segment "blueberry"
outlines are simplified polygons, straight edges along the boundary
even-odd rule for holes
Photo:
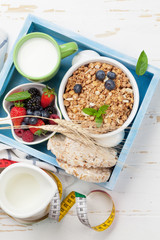
[[[29,117],[25,117],[24,120],[23,120],[26,125],[30,124],[29,123],[30,118]]]
[[[105,75],[106,76],[104,71],[102,70],[100,70],[96,72],[96,78],[101,81],[103,81],[105,79]]]
[[[82,87],[82,85],[80,84],[76,84],[74,87],[74,92],[77,93],[81,93]]]
[[[26,128],[24,129],[28,129],[26,127],[26,125],[29,125],[27,124],[23,121],[21,124],[22,130],[24,126]]]
[[[114,79],[116,78],[116,74],[113,72],[107,72],[107,76],[108,78],[113,80]]]
[[[42,117],[49,118],[50,115],[48,111],[47,110],[43,110],[42,112],[41,110]]]
[[[33,125],[37,123],[38,121],[38,119],[33,117],[29,119],[29,124]]]
[[[27,115],[33,115],[33,111],[31,109],[27,109]]]
[[[115,87],[115,82],[114,81],[110,79],[109,81],[108,79],[105,83],[105,88],[108,90],[113,90]]]
[[[41,116],[42,115],[41,111],[37,110],[36,109],[33,113],[34,116]]]

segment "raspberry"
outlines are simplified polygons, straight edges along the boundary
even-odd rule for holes
[[[16,135],[21,138],[22,138],[22,136],[25,130],[21,129],[16,129],[14,130]]]
[[[24,131],[24,132],[22,136],[22,140],[26,142],[33,142],[34,141],[34,137],[33,133],[29,130],[28,130]]]
[[[60,117],[59,116],[55,114],[51,114],[49,118],[54,119],[60,119]],[[49,124],[54,125],[58,124],[52,120],[49,120]]]

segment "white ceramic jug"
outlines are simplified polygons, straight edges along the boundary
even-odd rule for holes
[[[49,212],[49,206],[52,199],[57,191],[57,186],[53,178],[52,178],[43,170],[33,165],[22,163],[16,163],[4,169],[0,176],[0,206],[4,212],[5,212],[16,220],[22,223],[32,223],[41,219],[46,216]]]

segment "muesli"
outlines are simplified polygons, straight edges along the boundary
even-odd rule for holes
[[[119,68],[109,64],[100,62],[92,62],[88,64],[81,66],[70,76],[66,85],[65,91],[63,95],[64,103],[69,119],[79,121],[84,128],[94,129],[94,133],[106,133],[117,129],[122,126],[129,116],[132,110],[134,101],[134,95],[132,86],[129,79],[123,71]],[[103,121],[97,128],[97,114],[99,109],[101,110],[98,115],[99,119]],[[87,107],[88,111],[84,111]]]

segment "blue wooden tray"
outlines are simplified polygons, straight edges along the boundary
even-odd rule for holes
[[[135,72],[135,68],[137,60],[131,57],[125,55],[107,47],[83,37],[75,33],[65,29],[61,27],[38,18],[30,14],[27,18],[23,27],[16,42],[23,36],[28,33],[33,32],[43,32],[48,34],[54,37],[59,44],[72,41],[76,41],[78,45],[80,51],[90,49],[97,51],[101,55],[109,57],[115,59],[125,65],[131,72],[134,76],[137,82],[139,88],[140,96],[140,102],[139,109],[135,118],[131,125],[133,127],[129,130],[126,130],[125,136],[125,140],[121,146],[121,150],[119,156],[119,162],[114,168],[111,176],[109,180],[105,183],[99,184],[106,188],[112,190],[114,187],[131,147],[139,128],[157,85],[160,78],[160,69],[149,65],[148,70],[144,76],[138,77]],[[31,147],[22,144],[14,140],[10,130],[0,130],[0,141],[15,147],[53,165],[58,166],[55,156],[51,152],[46,149],[47,142]],[[27,83],[28,81],[18,73],[14,66],[13,61],[13,48],[2,71],[0,75],[0,102],[1,104],[5,95],[9,90],[18,85],[23,83]],[[53,79],[48,82],[49,87],[55,87],[57,93],[61,80],[66,72],[71,66],[71,62],[73,57],[73,55],[62,60],[60,71],[58,73]],[[0,117],[6,117],[6,114],[2,108],[2,104],[0,106]]]

